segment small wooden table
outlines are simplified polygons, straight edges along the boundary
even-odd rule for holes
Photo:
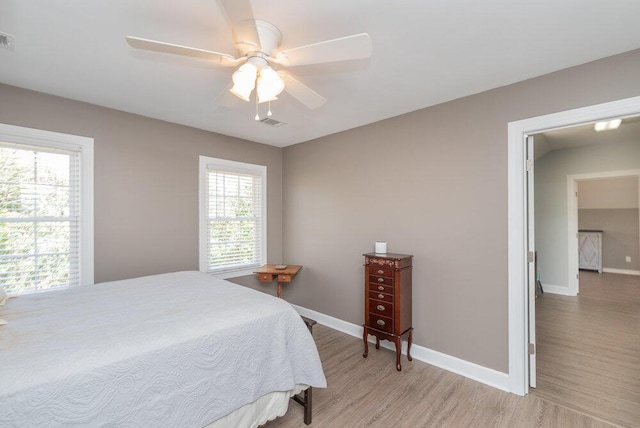
[[[285,269],[276,269],[274,264],[266,264],[254,271],[258,276],[259,282],[272,282],[277,279],[278,283],[277,294],[278,298],[282,298],[282,287],[284,283],[292,282],[293,279],[303,266],[299,265],[287,265]]]

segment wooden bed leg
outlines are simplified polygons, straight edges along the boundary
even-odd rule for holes
[[[298,395],[293,396],[292,399],[299,404],[303,406],[304,410],[304,422],[306,425],[310,425],[312,420],[312,386],[302,392],[302,397]]]
[[[366,326],[363,326],[363,336],[364,348],[363,357],[366,358],[367,358],[368,354],[368,330]]]
[[[312,387],[309,387],[308,389],[304,391],[304,399],[305,403],[304,408],[304,422],[306,425],[310,425],[312,421]]]

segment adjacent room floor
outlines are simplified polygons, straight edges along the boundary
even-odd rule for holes
[[[580,271],[580,293],[578,297],[570,297],[546,294],[536,300],[537,353],[537,387],[533,392],[536,396],[606,421],[626,427],[640,427],[640,276]]]
[[[328,389],[313,389],[313,421],[311,427],[480,427],[599,427],[612,426],[580,413],[552,403],[532,394],[523,397],[507,393],[414,359],[411,363],[403,356],[401,373],[395,370],[395,353],[383,348],[377,350],[370,345],[368,359],[362,357],[362,340],[317,324],[314,328],[314,337],[320,353],[328,383]],[[286,416],[265,424],[266,428],[285,427],[304,427],[301,406],[291,402]]]

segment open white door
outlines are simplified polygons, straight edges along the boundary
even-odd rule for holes
[[[526,140],[527,158],[526,174],[527,198],[526,220],[527,228],[527,255],[528,259],[527,268],[528,308],[528,342],[529,364],[529,387],[536,388],[536,361],[535,346],[536,342],[535,303],[536,292],[535,233],[534,196],[534,136],[527,136]]]

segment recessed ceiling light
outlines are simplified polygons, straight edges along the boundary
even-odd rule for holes
[[[621,119],[615,119],[609,121],[597,122],[594,127],[595,131],[599,131],[597,132],[616,129],[620,126],[621,122]]]

